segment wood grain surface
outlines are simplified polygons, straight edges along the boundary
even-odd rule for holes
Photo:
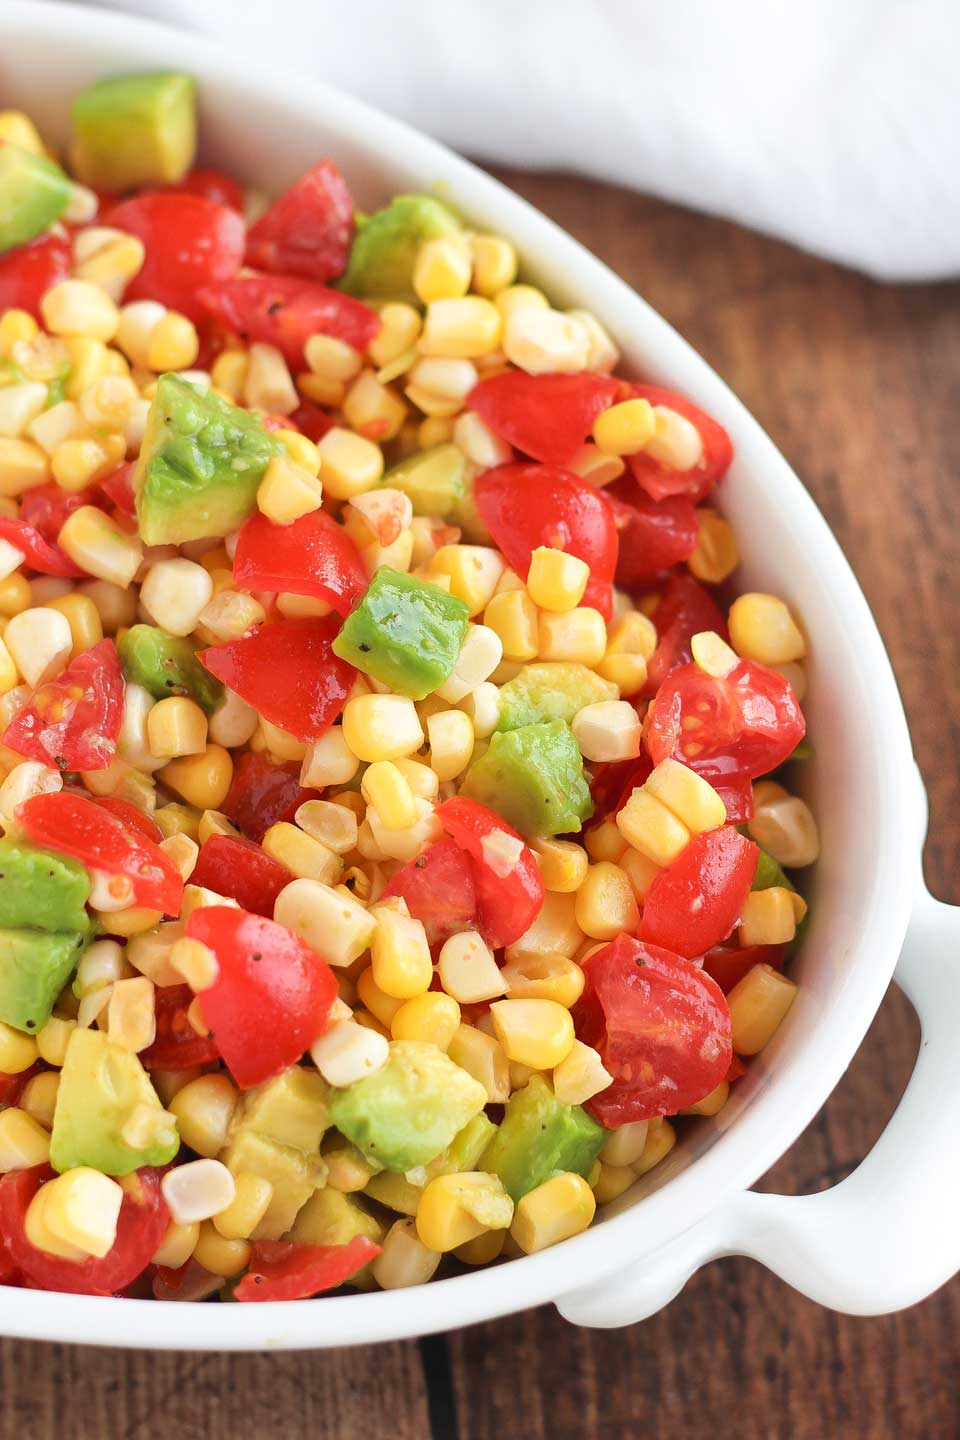
[[[381,1437],[402,1440],[691,1440],[729,1434],[747,1440],[952,1440],[960,1436],[960,1279],[906,1315],[867,1320],[838,1317],[806,1302],[752,1262],[727,1260],[705,1268],[666,1312],[620,1333],[577,1331],[548,1308],[425,1342],[333,1353],[259,1356],[175,1356],[0,1342],[0,1440],[276,1440]],[[935,893],[960,903],[960,491],[960,286],[886,288],[741,229],[581,179],[512,175],[506,180],[585,242],[652,302],[725,377],[792,462],[832,523],[866,590],[899,676],[932,804],[926,871]],[[892,992],[843,1083],[807,1133],[765,1179],[764,1187],[797,1193],[820,1189],[848,1173],[877,1137],[904,1086],[918,1040],[913,1014],[901,995]]]

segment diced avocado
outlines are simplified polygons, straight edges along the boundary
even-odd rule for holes
[[[248,1173],[268,1180],[273,1187],[273,1194],[268,1207],[254,1234],[255,1239],[279,1239],[291,1228],[300,1210],[314,1192],[325,1183],[326,1167],[319,1155],[309,1154],[295,1147],[282,1144],[252,1130],[241,1129],[233,1137],[220,1157],[234,1175]]]
[[[50,1164],[59,1172],[85,1165],[109,1175],[122,1176],[142,1166],[162,1166],[171,1161],[180,1147],[175,1118],[165,1111],[146,1071],[137,1056],[111,1041],[103,1031],[78,1028],[71,1033],[59,1082],[51,1139]],[[137,1111],[139,1129],[145,1108],[156,1115],[153,1137],[143,1149],[135,1148],[122,1137],[123,1128]]]
[[[200,664],[188,639],[175,636],[158,627],[141,623],[131,627],[118,641],[119,653],[126,680],[141,686],[158,700],[179,695],[192,697],[208,715],[212,714],[222,701],[224,692],[222,684]]]
[[[426,1042],[391,1042],[388,1060],[377,1072],[343,1089],[330,1091],[330,1114],[334,1125],[364,1153],[380,1161],[386,1169],[403,1174],[434,1159],[469,1121],[483,1110],[487,1100],[485,1088],[437,1047]]]
[[[470,496],[469,464],[463,450],[449,442],[415,453],[400,461],[385,473],[381,483],[385,486],[400,490],[409,497],[415,514],[432,517],[451,525],[459,524],[462,511]]]
[[[254,1131],[274,1141],[307,1152],[317,1152],[322,1136],[329,1126],[327,1101],[328,1087],[318,1071],[295,1065],[275,1078],[249,1091],[244,1095],[234,1123],[237,1129]]]
[[[167,184],[180,182],[193,163],[196,145],[195,87],[193,79],[183,72],[141,74],[103,80],[82,91],[72,103],[72,119],[76,138],[72,156],[74,170],[81,182],[100,190],[122,192],[149,184]]]
[[[178,375],[167,373],[159,377],[156,394],[148,413],[146,430],[133,477],[140,534],[146,545],[178,544],[197,539],[222,537],[238,527],[254,511],[256,493],[270,459],[282,453],[282,447],[265,429],[256,415],[224,401],[211,390],[202,391]]]
[[[8,251],[31,240],[49,227],[65,210],[71,196],[71,183],[63,171],[49,159],[11,144],[0,144],[0,253]]]
[[[422,1187],[415,1186],[401,1174],[385,1170],[371,1177],[366,1186],[364,1193],[370,1198],[398,1213],[412,1217],[416,1215],[422,1193]]]
[[[326,1187],[315,1192],[301,1209],[288,1237],[298,1244],[321,1245],[343,1245],[357,1236],[364,1236],[377,1243],[382,1240],[385,1228],[381,1222],[368,1211],[356,1196]]]
[[[471,1120],[454,1138],[450,1145],[426,1167],[428,1180],[440,1175],[475,1169],[481,1156],[491,1142],[498,1128],[485,1113],[480,1113]]]
[[[498,1175],[514,1202],[556,1173],[571,1172],[587,1177],[607,1136],[604,1130],[582,1107],[563,1104],[558,1101],[544,1078],[534,1074],[524,1088],[512,1094],[497,1134],[481,1159],[480,1168]]]
[[[758,855],[757,866],[751,890],[757,891],[775,887],[782,887],[792,890],[796,889],[780,865],[770,853],[758,846]]]
[[[582,664],[571,662],[542,662],[524,665],[519,674],[500,689],[500,717],[497,730],[508,731],[528,725],[554,720],[571,721],[579,710],[588,705],[616,699],[619,693],[616,685],[607,681]]]
[[[413,289],[413,273],[418,251],[424,241],[459,231],[461,225],[452,210],[436,198],[428,195],[400,195],[393,198],[387,206],[368,216],[359,217],[346,271],[340,282],[340,288],[353,295],[367,299],[401,299],[414,304],[420,303]]]
[[[46,931],[85,931],[89,926],[89,917],[85,907],[90,891],[90,879],[86,868],[76,860],[7,838],[0,841],[0,929],[27,926]]]
[[[49,1018],[55,1002],[77,964],[89,940],[90,932],[88,924],[82,931],[53,932],[31,929],[0,929],[0,1021],[31,1034],[36,1034]]]
[[[495,810],[526,837],[541,837],[577,831],[594,811],[579,749],[569,725],[560,719],[492,734],[487,751],[470,766],[460,792]]]
[[[467,627],[470,609],[465,602],[435,586],[383,565],[376,572],[360,604],[351,612],[332,646],[336,655],[402,694],[419,701],[439,687],[448,678],[458,658]]]

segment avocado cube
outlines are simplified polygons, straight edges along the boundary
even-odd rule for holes
[[[497,1131],[497,1127],[485,1113],[480,1113],[471,1120],[454,1138],[450,1145],[426,1167],[428,1180],[440,1175],[473,1170],[477,1168],[480,1157],[488,1147]]]
[[[534,1074],[523,1088],[512,1095],[497,1133],[480,1161],[480,1168],[497,1175],[516,1204],[524,1195],[557,1173],[570,1172],[587,1177],[607,1136],[604,1130],[582,1107],[566,1105],[558,1101],[544,1078]]]
[[[463,643],[470,612],[465,602],[433,585],[383,565],[376,572],[360,604],[348,617],[333,644],[334,653],[395,691],[419,701],[442,685],[452,671]]]
[[[328,1088],[320,1074],[315,1070],[300,1066],[293,1066],[282,1074],[247,1092],[243,1097],[235,1125],[237,1129],[251,1130],[274,1141],[307,1152],[317,1152],[322,1136],[329,1126],[327,1102]]]
[[[174,696],[189,696],[197,702],[209,717],[222,702],[224,693],[223,685],[204,668],[196,658],[193,646],[188,639],[171,635],[159,627],[140,623],[131,627],[118,641],[118,649],[126,680],[138,684],[158,700]]]
[[[90,879],[86,868],[74,859],[35,848],[30,845],[6,838],[0,841],[0,928],[14,928],[25,926],[47,931],[84,931],[89,928],[89,917],[85,907],[90,891]]]
[[[196,145],[195,86],[192,77],[184,72],[139,74],[102,80],[81,92],[73,101],[72,112],[75,140],[72,156],[74,170],[81,182],[100,190],[119,193],[150,184],[175,184],[182,179],[193,163]]]
[[[492,808],[526,837],[541,837],[579,831],[593,809],[580,751],[569,725],[560,719],[493,734],[486,752],[470,766],[460,792]]]
[[[89,941],[90,932],[88,924],[82,931],[52,932],[29,929],[0,929],[0,1021],[31,1034],[36,1034],[49,1018],[57,998],[69,979]]]
[[[385,1226],[365,1208],[362,1201],[353,1195],[325,1187],[314,1192],[297,1215],[289,1236],[295,1243],[313,1245],[344,1245],[357,1236],[364,1236],[377,1244],[383,1239]]]
[[[607,681],[585,666],[574,662],[542,662],[525,665],[516,676],[500,689],[500,715],[497,730],[510,731],[529,725],[555,720],[571,721],[579,710],[588,705],[618,699],[617,685]]]
[[[44,156],[38,155],[12,144],[0,144],[0,253],[6,252],[33,239],[51,226],[67,207],[71,193],[71,181],[58,166]]]
[[[371,1177],[366,1186],[364,1193],[370,1198],[399,1214],[415,1217],[423,1191],[421,1187],[415,1186],[401,1174],[385,1170]]]
[[[775,887],[782,887],[791,890],[796,889],[781,866],[772,855],[761,847],[758,847],[757,867],[751,889],[757,891]]]
[[[368,216],[359,217],[346,271],[340,282],[340,288],[355,296],[366,299],[401,299],[413,304],[420,303],[413,289],[413,272],[420,247],[426,240],[460,232],[459,220],[450,208],[432,196],[415,194],[395,196],[387,206]]]
[[[389,469],[383,476],[381,485],[402,491],[410,500],[415,514],[439,519],[448,524],[458,524],[462,510],[470,494],[469,466],[464,451],[450,442],[408,456]]]
[[[239,1129],[220,1157],[234,1175],[249,1173],[270,1181],[274,1192],[269,1205],[254,1234],[254,1239],[279,1239],[291,1228],[300,1210],[314,1192],[325,1184],[326,1166],[318,1155],[309,1155],[294,1146],[285,1145],[251,1130]]]
[[[434,1044],[412,1042],[391,1042],[389,1058],[379,1070],[345,1088],[331,1090],[329,1105],[332,1123],[365,1154],[379,1161],[386,1169],[403,1174],[436,1158],[470,1120],[485,1108],[486,1089]]]
[[[224,401],[211,390],[203,390],[176,374],[161,374],[148,415],[145,435],[133,477],[140,534],[147,545],[178,544],[202,538],[219,538],[238,528],[254,510],[258,486],[271,459],[283,453],[282,446],[265,429],[256,415]]]
[[[109,1175],[122,1176],[143,1166],[163,1166],[173,1159],[180,1145],[174,1117],[165,1111],[146,1071],[137,1056],[117,1045],[102,1031],[78,1028],[71,1033],[60,1078],[51,1137],[50,1164],[59,1172],[85,1165]],[[135,1149],[123,1139],[122,1130],[135,1111],[146,1107],[156,1114],[155,1136],[144,1149]]]

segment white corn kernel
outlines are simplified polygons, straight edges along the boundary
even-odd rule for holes
[[[93,338],[106,342],[113,338],[117,329],[119,317],[117,308],[113,301],[99,286],[84,280],[69,279],[59,282],[46,291],[41,300],[40,306],[45,326],[50,333],[56,336]]]
[[[174,1223],[183,1225],[211,1218],[231,1204],[235,1196],[236,1188],[234,1177],[225,1165],[214,1159],[205,1158],[172,1168],[163,1177],[161,1188]]]
[[[514,454],[512,447],[493,432],[478,415],[471,411],[466,411],[457,418],[453,426],[452,439],[468,460],[482,469],[492,468],[511,461]]]
[[[587,359],[587,368],[594,372],[607,373],[613,370],[619,362],[620,352],[607,331],[591,312],[581,309],[572,309],[566,313],[582,324],[588,335],[589,347]]]
[[[594,762],[611,762],[636,758],[640,753],[642,726],[636,709],[626,701],[604,701],[583,707],[572,719],[571,728],[584,758]]]
[[[441,699],[456,705],[488,680],[502,660],[503,646],[500,636],[487,625],[473,624],[468,626],[461,650],[450,676],[434,693]]]
[[[386,1063],[389,1055],[389,1042],[379,1032],[357,1024],[352,1019],[335,1022],[310,1046],[310,1055],[327,1084],[339,1087],[347,1086],[374,1073]]]
[[[315,880],[297,879],[288,884],[278,895],[274,909],[274,919],[294,932],[333,967],[347,967],[360,957],[369,946],[376,928],[376,919],[342,887],[333,888]]]
[[[3,638],[6,646],[26,682],[35,688],[59,674],[69,662],[73,642],[69,624],[65,615],[56,610],[41,606],[24,610],[9,620]]]
[[[489,947],[476,931],[463,931],[449,938],[442,946],[439,957],[439,973],[443,989],[461,1004],[471,1004],[493,999],[506,993],[507,985]]]
[[[503,334],[503,349],[508,359],[519,368],[529,374],[578,372],[587,368],[590,351],[590,338],[585,326],[578,318],[553,310],[530,306],[512,310],[507,317]]]
[[[23,382],[0,389],[0,436],[20,437],[45,408],[48,395],[47,386],[38,382]]]
[[[812,864],[818,859],[820,847],[817,825],[809,806],[799,797],[785,795],[757,805],[752,818],[747,825],[749,835],[774,857],[778,863],[789,868],[798,868]]]
[[[614,1078],[605,1068],[597,1051],[579,1040],[575,1040],[568,1054],[553,1071],[553,1083],[555,1096],[561,1104],[582,1105],[588,1100],[608,1087]]]
[[[300,400],[283,356],[275,346],[255,341],[249,348],[249,363],[243,393],[244,404],[248,407],[263,410],[269,414],[289,415],[298,407]]]
[[[341,726],[334,726],[323,736],[308,747],[301,769],[300,784],[306,788],[321,789],[329,785],[347,784],[355,775],[360,765],[360,760],[347,743]]]
[[[92,506],[81,506],[69,516],[59,532],[58,543],[79,567],[99,579],[108,581],[124,589],[131,584],[143,559],[143,547],[138,538],[125,533],[100,510]]]
[[[475,740],[485,739],[492,735],[496,729],[500,718],[500,699],[498,687],[489,681],[483,681],[459,701],[460,706],[472,721]]]
[[[0,821],[7,830],[13,825],[17,806],[36,795],[56,792],[62,789],[63,779],[59,771],[35,761],[24,761],[11,769],[0,787]]]
[[[156,624],[174,635],[185,637],[195,629],[201,614],[213,594],[213,583],[209,572],[202,566],[186,559],[178,558],[159,562],[150,568],[141,586],[140,601]]]
[[[150,337],[167,313],[167,308],[158,302],[151,300],[138,300],[120,308],[115,343],[134,365],[148,370],[148,354]]]
[[[155,993],[153,983],[145,977],[139,976],[131,979],[120,979],[113,984],[107,1012],[109,1038],[126,1050],[135,1054],[149,1047],[156,1037],[155,1007]]]
[[[703,442],[699,430],[693,422],[668,407],[658,405],[653,407],[655,423],[654,435],[644,447],[645,453],[669,468],[684,471],[695,468],[703,460]]]
[[[236,748],[245,744],[249,741],[257,727],[258,719],[257,712],[235,692],[226,687],[224,701],[209,719],[209,737],[215,743],[229,749]]]

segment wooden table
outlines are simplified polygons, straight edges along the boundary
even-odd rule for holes
[[[621,1333],[577,1331],[547,1309],[429,1341],[334,1353],[260,1356],[170,1356],[0,1342],[0,1440],[204,1440],[390,1437],[399,1440],[685,1440],[730,1434],[745,1440],[955,1440],[960,1434],[960,1280],[908,1314],[873,1320],[845,1319],[815,1307],[750,1261],[727,1260],[708,1266],[664,1313]],[[897,669],[931,799],[930,884],[944,898],[960,902],[960,516],[956,468],[960,445],[960,286],[884,287],[745,231],[609,187],[570,178],[509,175],[507,181],[585,242],[649,299],[728,380],[797,469],[830,520],[864,585]],[[917,1044],[917,1026],[908,1004],[893,991],[846,1078],[813,1126],[763,1183],[797,1194],[825,1187],[845,1175],[873,1143],[903,1089]]]

